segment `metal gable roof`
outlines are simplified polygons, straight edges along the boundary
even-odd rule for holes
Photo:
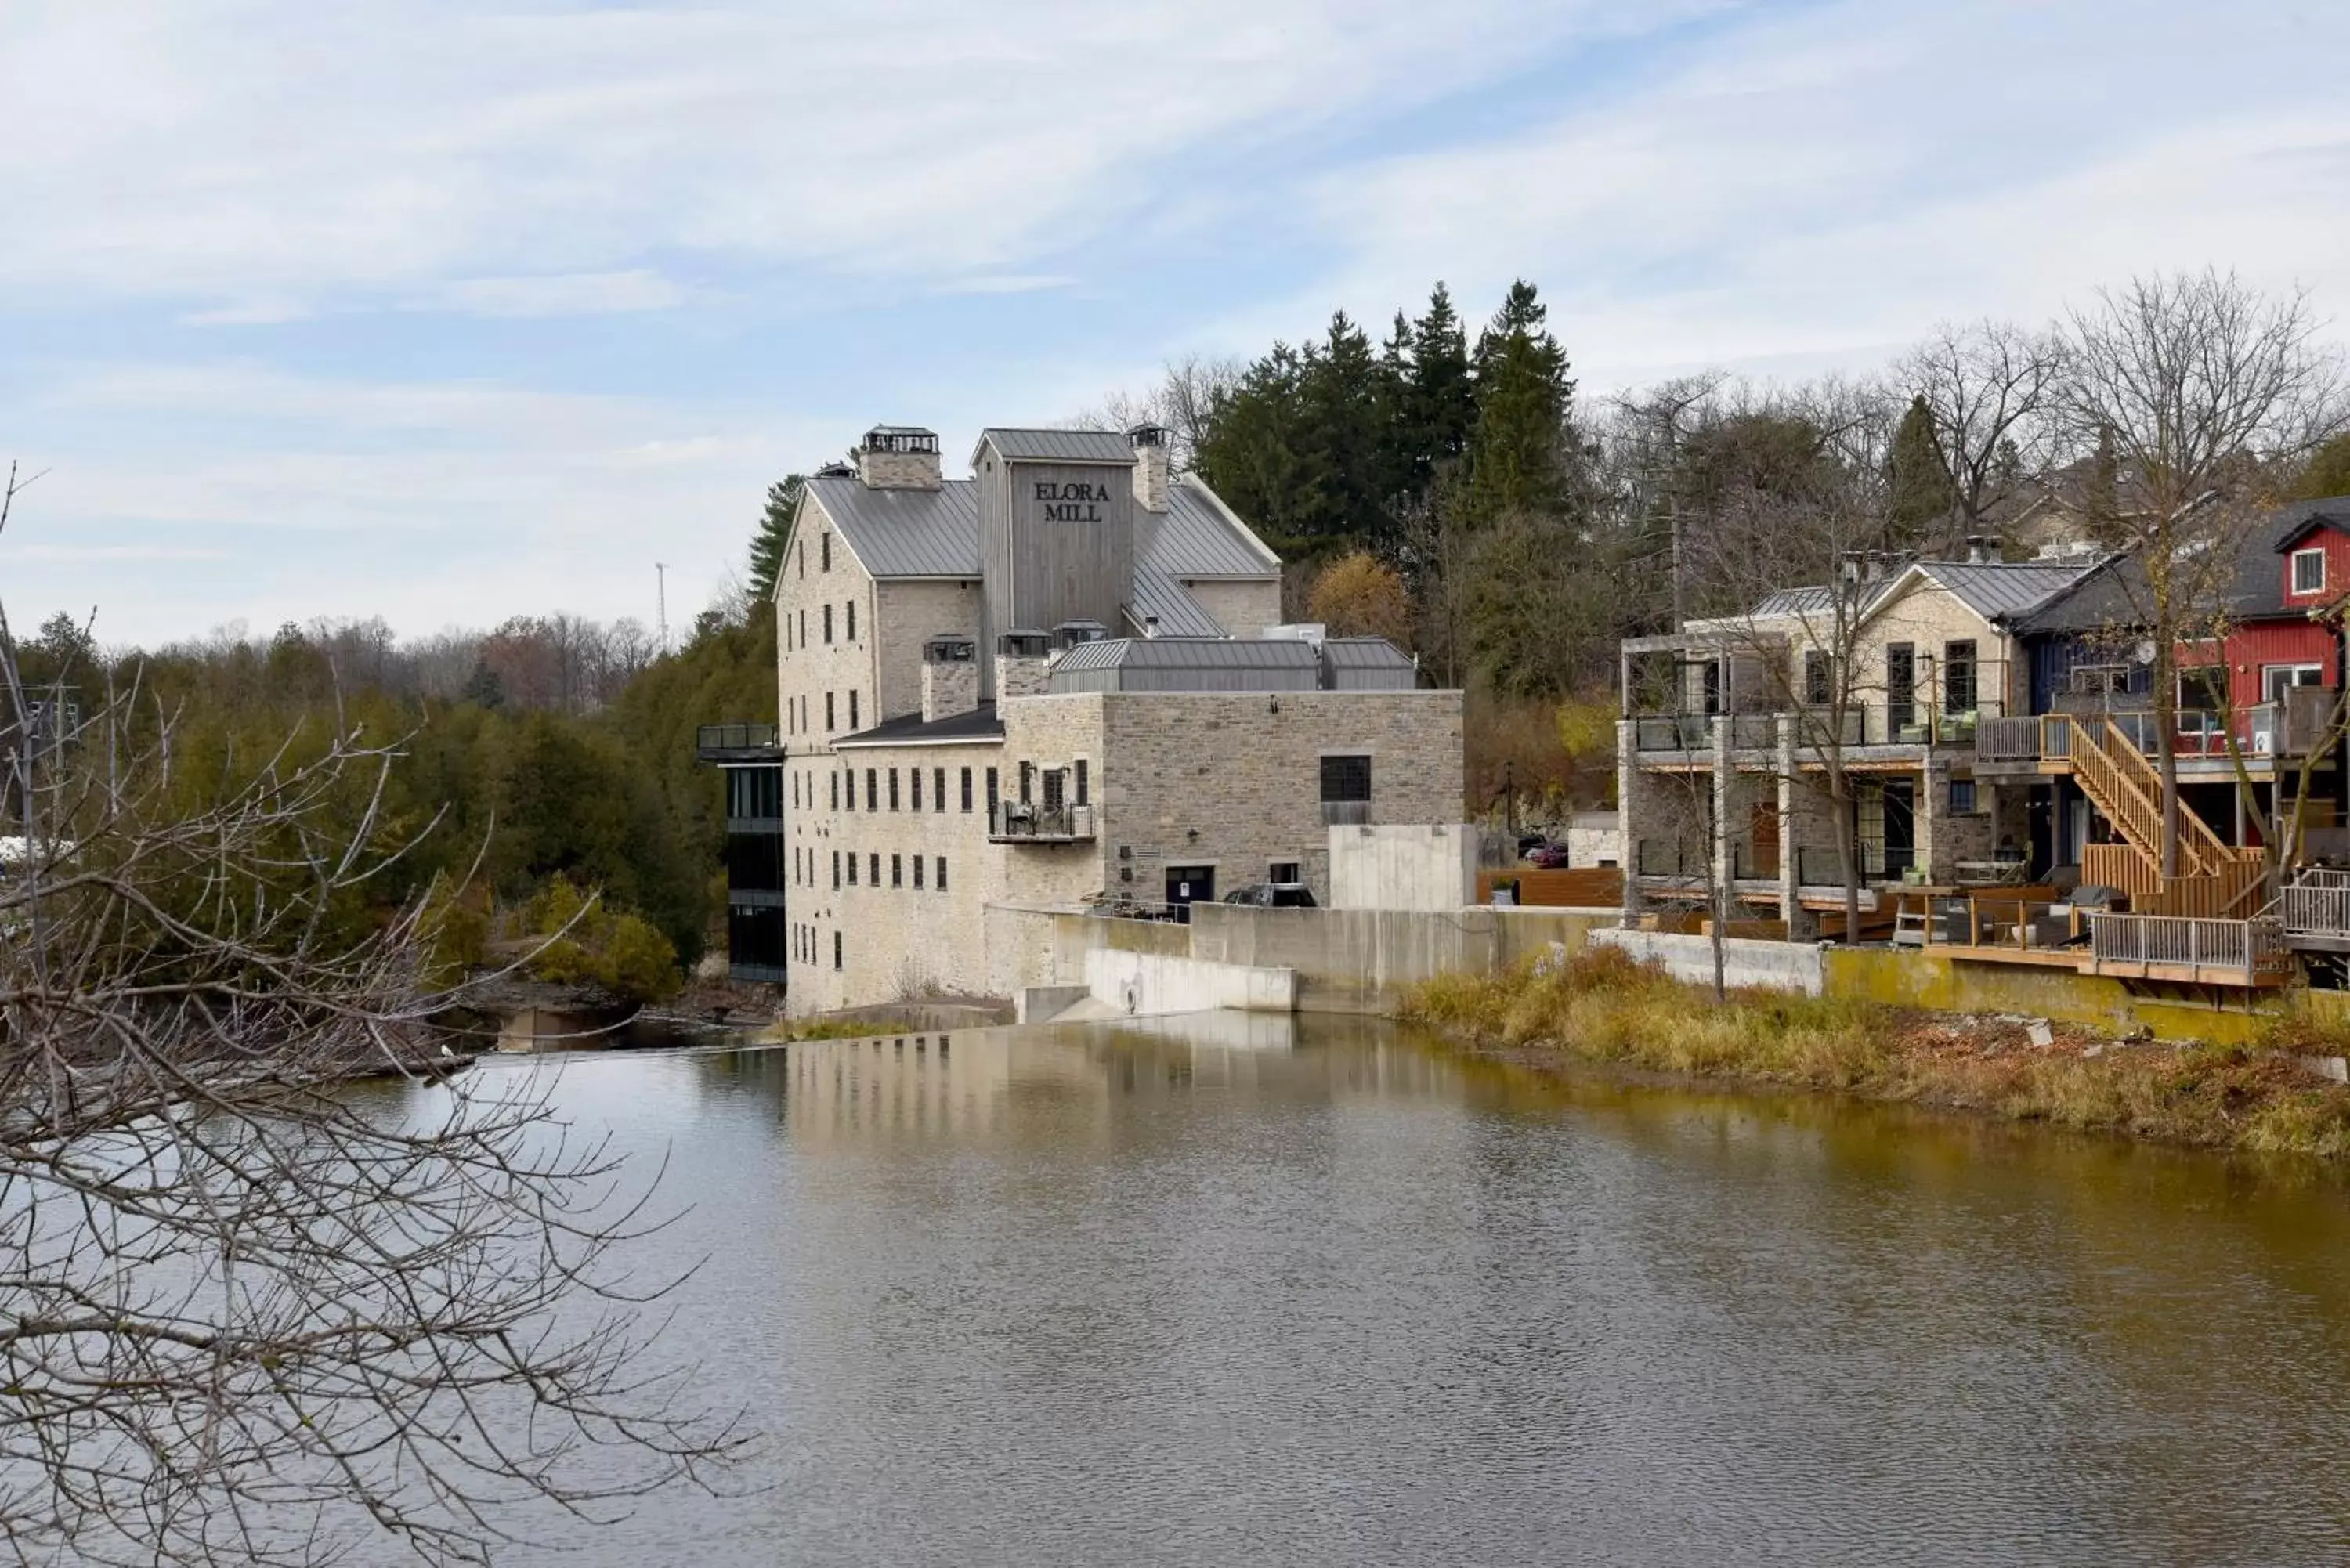
[[[1222,504],[1204,483],[1187,472],[1170,485],[1168,511],[1159,514],[1136,510],[1136,559],[1176,577],[1264,577],[1277,575],[1281,564],[1278,556]]]
[[[1139,563],[1135,570],[1131,600],[1125,607],[1139,631],[1146,617],[1155,617],[1159,635],[1213,637],[1222,636],[1224,630],[1177,581],[1156,568]]]
[[[869,488],[855,477],[815,478],[806,481],[806,493],[824,513],[866,569],[876,577],[942,576],[975,578],[981,576],[976,482],[969,480],[945,481],[939,490]]]
[[[818,507],[866,569],[876,577],[978,577],[982,576],[976,481],[950,479],[936,490],[869,488],[855,477],[817,477],[806,481],[806,502]],[[1188,474],[1170,487],[1170,510],[1164,514],[1136,513],[1136,603],[1147,595],[1180,593],[1173,579],[1187,577],[1271,577],[1279,572],[1279,559],[1202,484]],[[1180,605],[1161,610],[1162,627],[1171,630]],[[1162,588],[1144,582],[1153,573],[1169,580]]]
[[[1927,561],[1917,564],[1917,571],[1988,620],[1998,620],[2025,613],[2073,585],[2095,565],[2083,561],[1998,563]]]
[[[991,445],[1007,462],[1026,461],[1132,464],[1137,457],[1129,438],[1121,432],[1101,431],[989,427],[983,431],[972,459],[976,465],[978,450]]]

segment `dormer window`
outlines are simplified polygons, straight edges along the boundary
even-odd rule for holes
[[[2297,597],[2323,592],[2326,584],[2325,553],[2321,549],[2311,548],[2293,551],[2291,555],[2291,592]]]

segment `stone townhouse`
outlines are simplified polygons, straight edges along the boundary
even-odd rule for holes
[[[1842,582],[1772,592],[1743,615],[1690,623],[1681,634],[1626,641],[1618,787],[1628,915],[1726,885],[1743,913],[1779,918],[1802,933],[1818,912],[1840,906],[1842,875],[1832,811],[1847,809],[1862,882],[1872,887],[1916,876],[1939,885],[2021,877],[2030,834],[2023,793],[1978,770],[1978,733],[2029,709],[2029,671],[2018,633],[2018,620],[2074,584],[2092,565],[2084,559],[2005,563],[1978,545],[1965,560],[1849,563]],[[1850,779],[1849,798],[1838,805],[1826,788],[1831,762]]]
[[[1001,910],[1117,903],[1180,906],[1262,882],[1303,882],[1326,900],[1331,825],[1458,821],[1462,797],[1461,694],[1421,690],[1412,661],[1382,639],[1330,639],[1280,625],[1280,560],[1197,476],[1170,474],[1162,431],[986,430],[966,479],[943,478],[936,436],[920,428],[880,426],[868,432],[850,463],[808,481],[776,587],[789,913],[789,1007],[802,1014],[930,995],[1006,997],[1016,982]]]

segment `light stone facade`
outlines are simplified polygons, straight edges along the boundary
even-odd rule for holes
[[[930,996],[1007,998],[1055,967],[1021,910],[1077,909],[1104,895],[1149,904],[1168,898],[1167,870],[1187,867],[1213,876],[1215,896],[1269,879],[1274,866],[1290,867],[1326,902],[1330,886],[1322,760],[1334,753],[1368,759],[1371,801],[1343,815],[1382,824],[1457,823],[1463,801],[1461,693],[1436,691],[1123,691],[1053,693],[1046,659],[1001,659],[990,639],[1017,628],[987,624],[985,578],[954,564],[983,559],[977,536],[951,548],[951,488],[935,503],[903,493],[937,483],[894,452],[860,452],[867,487],[821,474],[802,504],[775,591],[785,777],[790,1011],[799,1015]],[[1278,562],[1210,496],[1234,534],[1226,559],[1265,558],[1262,576],[1173,575],[1229,637],[1253,638],[1281,619]],[[1044,808],[1051,772],[1076,831],[991,837],[990,800],[1021,801],[1024,763],[1032,805]],[[925,644],[944,638],[972,642],[974,662],[925,670]],[[1135,480],[1146,503],[1169,504],[1156,473]],[[1055,535],[1040,528],[1025,539],[1030,556]],[[898,493],[859,515],[872,489]],[[1078,437],[1032,431],[1045,446]],[[982,671],[996,700],[976,702]]]

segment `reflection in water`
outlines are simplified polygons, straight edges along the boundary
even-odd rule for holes
[[[783,1051],[571,1060],[559,1096],[577,1120],[670,1158],[670,1192],[695,1205],[665,1241],[679,1262],[707,1255],[665,1344],[720,1395],[746,1400],[771,1439],[756,1495],[660,1499],[561,1561],[837,1563],[2337,1562],[2350,1545],[2350,1201],[2330,1178],[1835,1103],[1555,1081],[1435,1054],[1372,1024],[1220,1019],[812,1042]]]

